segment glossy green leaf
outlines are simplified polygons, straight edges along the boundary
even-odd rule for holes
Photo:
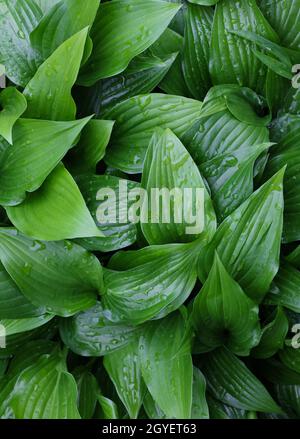
[[[212,6],[219,2],[221,0],[188,0],[189,3],[205,6]]]
[[[195,240],[199,236],[204,236],[207,241],[211,239],[216,229],[216,219],[212,203],[200,173],[196,165],[188,152],[180,141],[170,129],[163,131],[158,129],[154,134],[150,142],[145,159],[142,178],[142,187],[147,190],[147,199],[143,200],[142,211],[146,215],[141,221],[141,226],[143,233],[149,244],[163,244],[175,242],[187,242]],[[153,202],[153,190],[163,190],[175,191],[168,202],[167,197],[163,198],[161,210],[159,203],[159,196],[154,197],[154,206]]]
[[[16,84],[25,87],[36,71],[39,65],[42,61],[40,55],[31,46],[29,37],[31,32],[35,28],[42,17],[42,13],[38,5],[32,0],[1,0],[0,5],[0,25],[2,37],[0,51],[0,62],[5,65],[7,77]]]
[[[287,385],[279,384],[274,386],[274,391],[276,395],[277,399],[284,409],[286,411],[298,420],[300,416],[300,385]]]
[[[61,44],[55,51],[39,68],[34,76],[25,88],[24,93],[28,103],[27,110],[25,116],[29,118],[35,118],[53,120],[74,120],[76,112],[76,106],[71,94],[71,90],[76,80],[80,66],[88,30],[88,28],[85,28]]]
[[[5,138],[6,141],[12,144],[12,130],[15,123],[19,117],[23,114],[27,107],[27,103],[24,97],[17,89],[12,87],[8,87],[1,92],[0,97],[0,106],[3,108],[0,112],[0,135]]]
[[[96,295],[102,287],[102,272],[100,263],[94,256],[79,246],[68,241],[46,242],[35,241],[22,235],[13,229],[1,228],[0,233],[0,259],[5,268],[22,292],[34,305],[46,307],[46,311],[62,316],[70,316],[81,310],[91,307],[96,302]]]
[[[283,350],[279,351],[279,356],[281,360],[284,365],[300,374],[300,353],[299,349],[295,349],[294,347],[290,347],[286,346]]]
[[[123,347],[136,337],[141,329],[130,325],[126,325],[119,320],[117,315],[109,310],[103,308],[103,307],[98,301],[97,305],[68,319],[63,319],[60,324],[60,334],[63,341],[69,348],[77,354],[84,356],[92,356],[96,357],[106,355],[114,351]]]
[[[209,72],[209,56],[211,32],[213,17],[213,10],[204,6],[188,5],[186,18],[183,57],[183,71],[186,83],[191,93],[194,98],[202,100],[210,87],[211,83]]]
[[[255,365],[257,372],[268,381],[274,384],[282,384],[286,385],[295,384],[300,384],[300,374],[293,370],[287,367],[281,362],[273,358],[262,361]]]
[[[110,261],[108,268],[104,270],[104,279],[106,291],[102,298],[107,308],[115,311],[121,319],[129,323],[139,324],[155,317],[159,319],[180,307],[191,293],[196,281],[196,268],[199,246],[198,241],[186,244],[174,244],[146,247],[137,251],[121,251],[115,254]]]
[[[285,169],[283,168],[255,192],[237,209],[222,222],[212,240],[199,259],[199,275],[201,280],[205,280],[209,272],[214,256],[214,252],[217,251],[226,269],[240,285],[248,296],[259,303],[267,292],[272,281],[278,270],[283,217],[283,201],[282,182]]]
[[[259,345],[252,350],[251,355],[257,358],[268,358],[274,355],[276,352],[284,347],[285,339],[288,332],[289,325],[288,320],[282,308],[278,306],[273,320],[269,322],[263,327],[261,339]]]
[[[223,402],[219,401],[211,396],[212,395],[208,395],[208,398],[207,398],[210,416],[211,419],[245,419],[247,415],[247,411],[243,409],[239,409],[223,403]]]
[[[101,409],[101,415],[100,419],[110,419],[110,420],[119,418],[117,405],[110,399],[101,395],[98,396],[98,401],[100,405]]]
[[[125,406],[128,413],[131,419],[136,419],[143,401],[144,395],[146,390],[141,375],[141,368],[138,356],[138,338],[137,338],[118,351],[110,353],[104,357],[104,365],[112,381],[121,400]]]
[[[150,393],[151,392],[146,392],[146,394],[144,398],[143,405],[145,411],[149,419],[157,419],[155,420],[161,419],[165,419],[167,418],[165,414],[162,411],[157,404],[153,399]]]
[[[179,139],[189,127],[199,118],[201,111],[202,103],[198,101],[181,97],[161,94],[148,94],[134,97],[122,102],[106,113],[104,118],[116,121],[111,140],[105,158],[107,164],[128,173],[137,173],[142,172],[143,163],[148,145],[154,131],[157,127],[166,128],[170,128]]]
[[[78,82],[83,85],[91,85],[100,79],[110,77],[119,73],[125,70],[131,60],[144,51],[158,38],[168,25],[180,7],[179,5],[155,0],[114,0],[100,5],[95,21],[94,25],[91,30],[91,35],[93,42],[93,50],[89,61],[84,67]]]
[[[182,342],[185,335],[185,322],[181,314],[177,313],[171,315],[164,319],[153,323],[146,329],[141,338],[139,351],[143,378],[151,395],[168,418],[187,419],[191,417],[192,404],[193,372],[192,360],[189,346],[182,347]]]
[[[248,355],[251,348],[259,343],[260,335],[260,328],[258,316],[258,308],[253,301],[249,299],[238,284],[232,278],[226,270],[217,254],[216,254],[212,268],[204,285],[194,302],[192,316],[194,325],[197,331],[197,337],[200,342],[209,348],[213,348],[224,345],[233,352],[238,355]]]
[[[193,383],[192,398],[191,419],[209,419],[209,411],[206,399],[206,381],[204,376],[201,371],[197,367],[193,367]]]
[[[202,369],[206,377],[209,391],[219,400],[234,407],[241,409],[252,410],[260,412],[269,412],[280,413],[281,410],[272,398],[264,386],[246,366],[244,363],[235,356],[228,350],[224,348],[220,348],[202,357]]]
[[[77,0],[66,0],[57,2],[48,10],[30,36],[30,40],[32,45],[42,56],[44,60],[50,56],[61,44],[75,34],[93,23],[99,6],[100,0],[89,0],[83,9],[82,6]]]
[[[257,5],[256,0],[241,0],[237,5],[235,0],[221,0],[216,6],[212,34],[211,47],[210,70],[212,78],[214,84],[238,84],[259,91],[263,90],[267,72],[267,68],[261,63],[251,50],[255,45],[232,34],[231,31],[249,31],[276,42],[278,37],[264,17]]]
[[[48,241],[55,241],[66,239],[79,238],[93,236],[103,236],[94,221],[86,205],[83,197],[78,187],[70,174],[65,168],[63,164],[59,164],[46,179],[42,185],[37,191],[30,193],[22,203],[16,206],[7,207],[6,211],[10,220],[16,228],[26,235],[33,238]]]
[[[79,174],[87,172],[95,173],[98,162],[102,160],[105,154],[106,150],[112,131],[114,123],[113,121],[105,120],[96,120],[92,119],[83,130],[81,136],[79,143],[70,152],[70,156],[71,166],[74,173]]]
[[[73,371],[73,375],[75,375],[77,385],[78,393],[78,408],[80,415],[82,419],[91,419],[95,411],[96,406],[97,402],[97,398],[100,390],[97,381],[95,377],[92,373],[87,370],[77,373]]]
[[[128,215],[130,207],[135,203],[135,199],[132,200],[128,199],[128,192],[135,191],[140,187],[138,183],[112,176],[104,175],[81,175],[77,180],[80,190],[94,219],[104,237],[88,238],[78,240],[77,242],[89,250],[98,250],[103,252],[107,252],[120,249],[128,246],[134,243],[137,238],[137,225],[129,221]],[[99,222],[97,218],[98,209],[101,209],[106,219],[106,223]],[[104,190],[103,196],[98,192]],[[128,201],[128,209],[125,208]],[[104,194],[108,194],[104,199]]]
[[[81,119],[81,120],[66,122],[42,121],[31,119],[19,119],[16,123],[13,132],[13,145],[11,146],[3,140],[0,144],[0,204],[7,206],[11,206],[19,204],[24,200],[27,192],[32,192],[38,189],[42,184],[50,173],[57,165],[66,153],[73,145],[77,137],[90,118]]]

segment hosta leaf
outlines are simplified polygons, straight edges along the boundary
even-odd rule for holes
[[[287,165],[284,181],[284,200],[285,204],[284,215],[284,220],[283,241],[288,242],[295,241],[300,239],[300,228],[299,224],[300,206],[299,188],[300,182],[299,172],[300,164],[299,152],[300,142],[300,123],[299,116],[288,116],[288,125],[286,131],[282,133],[283,129],[281,125],[277,128],[274,128],[274,134],[280,138],[275,140],[279,142],[272,150],[271,156],[265,171],[265,178],[267,178],[275,173],[283,166]]]
[[[175,313],[162,320],[157,321],[150,324],[141,337],[139,351],[143,378],[152,397],[167,416],[168,418],[187,419],[191,417],[192,403],[193,373],[192,359],[189,345],[182,349],[182,342],[185,335],[185,321],[180,313]]]
[[[282,182],[285,169],[283,168],[248,198],[243,204],[224,220],[217,230],[211,242],[204,251],[199,260],[199,275],[201,280],[205,280],[211,266],[216,249],[226,269],[240,285],[249,297],[258,302],[262,300],[278,270],[283,214],[283,203]]]
[[[34,0],[34,1],[39,7],[43,13],[44,14],[48,12],[48,10],[52,8],[55,4],[59,3],[60,0]]]
[[[3,141],[0,145],[1,150],[0,155],[0,204],[8,206],[17,205],[24,200],[27,192],[32,192],[38,189],[50,173],[57,165],[66,153],[73,145],[76,138],[84,126],[86,125],[90,118],[81,119],[81,120],[66,122],[42,121],[30,119],[19,119],[16,123],[13,132],[13,145],[11,146]]]
[[[56,50],[39,68],[34,76],[25,88],[24,93],[28,103],[27,110],[25,116],[29,118],[35,118],[53,120],[74,120],[76,112],[76,106],[71,94],[71,90],[77,78],[88,30],[88,28],[85,28],[60,45]]]
[[[107,164],[128,173],[135,173],[142,172],[143,163],[148,145],[154,130],[158,127],[165,128],[169,128],[180,138],[189,127],[199,118],[201,111],[202,103],[198,101],[177,96],[158,94],[151,94],[133,97],[117,105],[110,111],[105,114],[105,118],[116,121],[111,140],[105,159]]]
[[[56,241],[64,239],[68,239],[92,236],[103,236],[94,221],[87,207],[79,189],[71,175],[65,168],[63,164],[59,164],[46,179],[41,187],[35,192],[28,194],[27,198],[19,205],[5,208],[9,219],[18,230],[30,237],[37,239],[49,241]]]
[[[300,15],[300,0],[287,0],[283,1],[269,0],[260,0],[259,5],[266,18],[276,31],[280,38],[281,44],[295,50],[300,50],[300,29],[299,25]]]
[[[167,417],[162,411],[157,404],[153,399],[150,393],[151,392],[146,392],[143,403],[143,406],[147,415],[150,419],[166,419]]]
[[[95,21],[94,25],[91,30],[91,35],[93,42],[93,50],[90,59],[84,68],[78,82],[83,85],[91,85],[100,79],[110,77],[119,73],[125,70],[131,60],[144,51],[159,37],[179,9],[181,5],[154,0],[116,0],[100,5]]]
[[[64,354],[57,350],[57,352],[40,356],[35,363],[23,370],[18,377],[9,399],[8,408],[11,412],[13,417],[19,419],[76,419],[80,417],[77,407],[77,389],[75,379],[67,370],[65,362]]]
[[[33,47],[40,52],[44,60],[50,56],[54,51],[59,46],[66,40],[76,33],[89,26],[93,23],[97,11],[99,6],[99,0],[92,0],[87,3],[85,8],[76,0],[66,0],[62,1],[56,2],[39,23],[30,36],[30,40]]]
[[[223,403],[223,402],[219,401],[211,396],[210,394],[207,399],[208,403],[210,416],[211,419],[246,419],[247,415],[247,411],[243,409],[238,409],[229,405]]]
[[[125,346],[139,333],[140,329],[120,322],[117,315],[109,310],[104,309],[100,303],[96,303],[98,304],[86,311],[82,312],[71,318],[62,320],[60,326],[60,335],[65,344],[73,351],[79,355],[86,356],[92,356],[96,357],[106,355]]]
[[[133,181],[121,179],[117,177],[105,175],[81,175],[77,180],[80,190],[95,221],[104,237],[88,238],[77,240],[81,245],[90,250],[98,250],[103,252],[107,252],[120,249],[133,244],[137,238],[137,226],[128,220],[128,212],[130,207],[134,204],[134,200],[128,200],[128,191],[139,189],[139,184]],[[100,207],[104,212],[107,223],[100,223],[97,218],[97,212]],[[104,200],[98,195],[98,191],[103,190],[106,194],[108,189],[109,193],[114,195]]]
[[[146,389],[141,376],[141,369],[138,354],[138,338],[137,338],[118,351],[110,353],[104,357],[104,365],[112,381],[121,400],[125,406],[131,419],[136,419],[143,401],[144,396]]]
[[[214,397],[225,403],[237,408],[262,412],[269,412],[280,413],[281,410],[272,398],[264,386],[246,366],[244,363],[235,356],[228,350],[224,348],[220,348],[202,357],[202,369],[206,377],[209,391],[213,394]]]
[[[54,242],[45,242],[35,241],[22,235],[13,229],[1,228],[0,233],[0,259],[5,268],[25,296],[36,306],[45,306],[47,311],[62,316],[68,316],[92,306],[96,300],[96,295],[102,285],[102,272],[100,262],[91,254],[79,246],[66,241]]]
[[[136,95],[149,93],[160,83],[175,61],[177,54],[174,52],[160,58],[156,56],[147,56],[143,54],[133,59],[125,71],[118,75],[102,80],[99,85],[97,85],[100,90],[97,103],[94,103],[100,108],[101,114],[120,102]]]
[[[262,361],[255,365],[256,369],[265,379],[274,384],[300,384],[300,374],[293,370],[287,367],[281,362],[273,358]]]
[[[288,320],[282,308],[277,306],[277,308],[274,319],[263,327],[261,339],[259,345],[252,350],[251,355],[257,358],[268,358],[274,355],[278,350],[283,348],[286,336],[288,332],[289,325]]]
[[[96,406],[97,402],[97,398],[100,391],[97,381],[94,375],[86,370],[76,374],[76,370],[73,374],[76,378],[78,393],[78,408],[80,415],[82,419],[92,419]]]
[[[31,47],[29,38],[31,31],[35,28],[42,17],[42,12],[36,3],[32,0],[1,0],[0,5],[0,25],[2,37],[0,51],[0,62],[4,64],[6,68],[6,74],[8,78],[16,84],[25,87],[36,71],[41,61],[40,55]]]
[[[281,305],[297,313],[300,313],[300,272],[290,264],[286,262],[282,262],[278,273],[273,282],[269,293],[266,297],[265,302],[266,304],[277,305]]]
[[[260,336],[260,329],[258,315],[258,307],[248,298],[240,287],[227,272],[217,254],[216,254],[212,268],[204,285],[194,302],[193,309],[193,323],[197,331],[197,337],[201,343],[210,348],[224,345],[233,352],[238,355],[248,355],[251,348],[258,344]]]
[[[188,152],[180,141],[170,129],[164,131],[158,129],[154,134],[150,142],[145,159],[142,178],[142,187],[147,190],[148,198],[144,200],[142,209],[145,215],[141,222],[142,231],[149,244],[162,244],[176,242],[187,242],[192,241],[202,234],[210,241],[216,229],[216,220],[214,210],[200,173]],[[152,191],[157,189],[162,190],[178,191],[169,201],[166,197],[162,199],[162,209],[159,208],[159,196],[154,200],[155,206],[152,205],[153,201]],[[155,222],[152,221],[154,210],[156,214]]]
[[[118,408],[114,401],[102,395],[98,395],[98,401],[100,405],[101,410],[100,415],[100,419],[119,419],[118,410]]]
[[[204,376],[201,371],[197,367],[193,367],[193,395],[192,400],[191,419],[209,419],[209,411],[207,403],[205,394],[206,390],[206,381]]]
[[[279,351],[279,356],[281,360],[284,365],[300,374],[300,353],[299,349],[296,349],[292,347],[288,347],[286,346],[285,348]]]
[[[200,5],[207,6],[212,6],[219,2],[221,0],[188,0],[189,3]]]
[[[277,41],[278,37],[268,23],[259,9],[255,0],[241,0],[237,6],[235,0],[221,0],[216,7],[212,32],[211,49],[210,70],[212,78],[214,84],[237,84],[249,87],[254,90],[261,91],[263,90],[267,72],[267,68],[261,63],[251,50],[255,45],[232,34],[230,31],[250,31],[266,38],[271,41]]]
[[[116,311],[122,320],[135,324],[139,324],[155,317],[160,318],[178,308],[187,298],[191,292],[196,282],[196,266],[199,243],[174,244],[146,247],[137,251],[123,251],[116,253],[110,261],[109,268],[104,270],[104,279],[106,290],[103,300],[107,308]]]
[[[209,72],[209,50],[213,17],[213,10],[204,6],[188,5],[186,18],[183,57],[183,71],[186,83],[191,93],[194,98],[202,100],[211,84]]]
[[[0,319],[12,319],[27,318],[37,316],[43,314],[44,310],[43,307],[38,308],[31,304],[27,298],[21,293],[17,286],[10,277],[4,268],[2,264],[0,264]]]
[[[98,162],[103,159],[110,138],[114,123],[113,121],[105,120],[96,120],[92,119],[83,130],[81,136],[79,143],[70,152],[71,165],[73,172],[79,174],[87,172],[95,173]]]
[[[300,269],[300,245],[298,245],[293,251],[286,256],[286,260],[292,265],[298,269]]]
[[[190,97],[190,93],[185,81],[182,69],[182,59],[184,39],[181,35],[169,28],[167,28],[160,37],[150,48],[150,52],[160,58],[175,53],[177,54],[176,58],[170,69],[158,86],[160,89],[169,94]]]
[[[0,97],[0,104],[2,108],[0,112],[0,135],[4,137],[6,141],[12,144],[12,130],[15,123],[19,117],[23,114],[26,109],[27,105],[26,100],[22,94],[15,88],[11,87],[8,87],[1,92]]]
[[[286,412],[287,412],[297,419],[299,419],[300,413],[300,385],[290,385],[278,384],[274,386],[274,391],[277,399]]]

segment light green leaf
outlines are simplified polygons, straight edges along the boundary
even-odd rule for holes
[[[94,84],[99,79],[113,76],[125,70],[131,60],[151,46],[163,32],[179,9],[181,5],[154,0],[115,0],[100,5],[94,24],[91,30],[91,35],[93,42],[93,50],[90,59],[84,67],[79,79],[79,83],[86,86]]]
[[[278,270],[283,218],[283,191],[282,184],[285,168],[283,168],[255,192],[237,209],[222,222],[212,240],[203,251],[199,261],[199,275],[202,282],[206,279],[213,261],[215,251],[217,251],[226,269],[240,285],[248,296],[257,302],[261,302],[268,290],[272,281]]]
[[[192,405],[193,371],[192,360],[189,346],[182,347],[182,342],[185,335],[185,321],[180,313],[175,313],[162,320],[151,323],[147,328],[141,337],[139,351],[142,370],[142,375],[147,387],[153,398],[168,418],[183,419],[189,419],[191,416]]]
[[[105,118],[116,121],[109,147],[106,154],[105,159],[107,164],[128,173],[137,173],[142,172],[144,159],[148,145],[153,133],[157,127],[166,128],[170,128],[179,139],[187,130],[199,117],[201,113],[202,103],[198,101],[182,97],[162,94],[151,94],[133,97],[117,105],[105,114]]]
[[[13,145],[11,146],[3,140],[0,144],[0,204],[7,206],[11,206],[19,204],[26,198],[26,192],[32,192],[38,189],[42,184],[50,173],[57,165],[67,152],[73,145],[77,137],[90,118],[86,118],[70,122],[64,122],[44,121],[29,119],[19,119],[16,123],[13,132]]]
[[[206,390],[206,381],[204,376],[200,370],[194,366],[193,369],[193,396],[192,400],[191,419],[209,419],[209,411],[207,403],[205,394]]]
[[[183,71],[186,83],[191,93],[194,98],[202,100],[210,87],[211,83],[209,72],[209,51],[213,18],[213,10],[204,6],[199,6],[188,4],[185,25],[185,33],[183,55]]]
[[[65,168],[63,164],[59,164],[46,179],[41,187],[35,192],[28,194],[27,198],[19,205],[5,208],[10,220],[16,228],[26,235],[33,238],[48,241],[54,241],[92,236],[103,236],[94,221],[86,205],[82,195],[71,175]]]
[[[224,347],[202,356],[202,369],[206,378],[209,390],[215,398],[236,408],[256,411],[260,412],[281,413],[281,410],[272,398],[264,386],[246,366],[244,363],[228,350]]]
[[[100,419],[111,419],[109,420],[115,419],[119,419],[118,410],[118,408],[116,404],[110,399],[101,395],[99,395],[97,399],[100,405],[101,410],[101,414]]]
[[[221,0],[188,0],[189,3],[205,6],[212,6],[219,2]]]
[[[91,307],[96,302],[96,296],[102,285],[102,271],[100,263],[96,257],[77,245],[67,241],[51,242],[45,242],[35,241],[22,235],[13,229],[0,228],[0,259],[5,268],[25,296],[36,306],[45,306],[47,311],[64,317],[72,315],[81,310]]]
[[[216,219],[212,203],[198,168],[184,146],[170,129],[163,130],[156,130],[150,142],[145,159],[142,178],[142,187],[147,190],[148,197],[143,201],[142,214],[141,226],[143,233],[149,244],[163,244],[175,242],[187,242],[195,240],[199,236],[203,237],[209,241],[215,232],[216,228]],[[172,197],[169,192],[170,200],[166,195],[162,200],[162,210],[160,206],[160,199],[158,195],[153,199],[152,191],[157,189],[162,191],[169,190],[174,192]]]
[[[260,337],[260,328],[258,316],[258,308],[253,301],[248,298],[240,287],[227,272],[217,254],[216,254],[212,268],[206,281],[200,292],[195,299],[193,306],[193,313],[192,315],[193,323],[197,331],[197,337],[201,343],[209,348],[213,348],[224,345],[233,352],[238,355],[249,355],[250,349],[254,346],[258,344]]]
[[[0,104],[2,108],[0,112],[0,135],[4,137],[6,141],[12,144],[12,130],[15,123],[22,114],[23,114],[27,107],[27,103],[24,97],[17,89],[12,87],[8,87],[1,92],[0,97]]]
[[[161,318],[180,307],[191,293],[196,281],[196,266],[199,249],[198,241],[186,244],[174,244],[146,247],[137,251],[121,251],[115,254],[110,261],[108,268],[104,270],[104,279],[106,291],[103,297],[103,301],[107,308],[116,312],[121,319],[131,324],[139,324],[153,318]]]
[[[138,337],[124,347],[115,352],[110,353],[104,357],[104,366],[117,391],[118,395],[125,406],[128,413],[131,419],[136,419],[143,401],[144,396],[146,389],[141,376],[141,369],[138,354]]]
[[[34,0],[34,1],[39,7],[43,13],[44,14],[48,12],[48,10],[52,8],[55,4],[59,3],[60,0]]]
[[[80,66],[88,30],[88,28],[85,28],[61,44],[55,51],[39,68],[34,76],[25,88],[24,93],[28,103],[27,110],[25,116],[29,118],[35,118],[53,120],[75,120],[76,106],[71,94],[71,90],[76,80]]]
[[[263,327],[261,339],[259,345],[252,350],[251,355],[257,358],[268,358],[274,355],[276,352],[284,347],[285,339],[288,332],[289,326],[288,320],[282,308],[278,306],[273,320],[269,322]]]
[[[125,346],[139,333],[140,328],[126,325],[119,320],[117,315],[109,310],[103,308],[99,301],[96,306],[78,314],[71,318],[61,320],[60,327],[60,334],[63,341],[72,351],[79,355],[96,357],[106,355]]]

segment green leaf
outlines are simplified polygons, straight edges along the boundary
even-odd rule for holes
[[[245,364],[224,347],[202,356],[202,369],[207,380],[208,388],[212,395],[219,400],[236,408],[256,411],[260,412],[281,413],[281,410],[272,398],[264,386],[245,365]]]
[[[0,112],[0,135],[4,137],[6,141],[12,144],[12,130],[15,123],[22,114],[23,114],[27,107],[27,103],[24,97],[16,88],[12,87],[8,87],[1,92],[0,97],[0,104],[2,108]]]
[[[9,79],[16,84],[25,87],[36,71],[39,65],[42,61],[40,55],[31,46],[29,36],[33,29],[37,26],[39,21],[42,17],[42,13],[38,5],[32,0],[1,0],[0,5],[0,26],[2,36],[0,50],[0,62],[4,64],[6,69],[6,74]]]
[[[270,291],[266,297],[264,303],[274,305],[280,305],[285,307],[297,313],[300,313],[300,272],[295,268],[284,260],[281,264],[279,271],[272,284]]]
[[[146,392],[143,403],[143,406],[147,415],[150,419],[166,419],[167,417],[153,399],[150,393],[151,392]]]
[[[32,192],[38,189],[67,152],[73,145],[77,137],[90,118],[86,118],[76,121],[64,122],[44,121],[29,119],[19,119],[16,123],[13,132],[13,145],[10,145],[3,140],[0,144],[0,204],[7,206],[11,206],[19,204],[26,198],[26,192]]]
[[[210,418],[213,419],[246,419],[247,415],[246,411],[242,409],[238,409],[229,405],[223,403],[223,402],[219,401],[208,394],[208,398],[207,399],[209,408]]]
[[[139,324],[155,317],[161,318],[181,306],[190,294],[196,282],[196,266],[199,249],[198,241],[186,244],[174,244],[146,247],[137,251],[121,251],[115,254],[110,261],[108,268],[104,270],[104,279],[106,291],[103,297],[103,301],[107,308],[113,310],[119,315],[120,319],[132,324]]]
[[[292,265],[296,268],[300,269],[300,245],[298,245],[293,251],[286,256],[286,260]]]
[[[238,355],[248,355],[251,348],[259,343],[260,335],[260,328],[258,316],[258,308],[253,301],[248,298],[238,284],[233,280],[224,267],[220,259],[216,253],[213,265],[208,277],[204,285],[194,301],[192,319],[197,332],[197,337],[201,343],[209,348],[213,348],[224,345],[233,352]]]
[[[111,311],[103,308],[99,301],[96,306],[78,314],[71,318],[61,320],[60,327],[60,334],[63,341],[72,351],[79,355],[96,357],[106,355],[125,346],[139,333],[140,329],[120,322],[117,315]]]
[[[202,281],[206,279],[213,261],[215,251],[217,251],[226,269],[240,285],[249,297],[258,302],[262,301],[269,288],[272,281],[278,270],[283,217],[283,201],[282,184],[285,168],[283,168],[255,192],[237,209],[222,222],[212,240],[203,251],[199,261],[199,276]]]
[[[263,327],[261,339],[259,345],[252,350],[251,355],[257,358],[268,358],[274,355],[276,352],[284,347],[285,339],[288,332],[289,326],[288,320],[282,308],[278,306],[273,320],[269,322]]]
[[[295,371],[300,374],[300,353],[299,349],[296,349],[292,347],[285,346],[284,350],[279,351],[279,357],[283,364],[290,369],[294,370]]]
[[[73,374],[76,380],[78,392],[78,408],[80,415],[82,419],[91,419],[95,411],[99,391],[99,387],[96,379],[94,375],[89,371],[85,370],[86,371],[78,372],[74,371]]]
[[[275,173],[283,166],[287,165],[284,181],[284,205],[285,203],[284,216],[283,243],[300,240],[300,224],[299,226],[300,202],[299,190],[300,184],[300,158],[298,153],[300,145],[300,122],[298,116],[289,115],[286,132],[282,132],[284,129],[280,123],[278,127],[275,127],[273,136],[280,136],[275,140],[279,143],[272,149],[270,158],[265,171],[265,178],[267,178]]]
[[[19,375],[9,399],[8,407],[14,418],[19,419],[78,419],[80,416],[77,407],[77,389],[75,379],[67,370],[65,362],[65,355],[58,350],[50,355],[48,354],[40,356],[37,361],[23,370]]]
[[[71,167],[74,173],[79,174],[87,172],[95,173],[98,162],[102,160],[105,155],[106,150],[112,131],[114,123],[113,121],[105,120],[93,120],[95,119],[89,121],[89,122],[83,130],[81,136],[79,143],[70,152]]]
[[[140,363],[138,356],[138,339],[135,339],[118,351],[110,353],[104,357],[104,366],[117,391],[118,395],[123,403],[131,419],[136,419],[143,401],[144,396],[146,389],[142,380]]]
[[[221,0],[188,0],[189,3],[205,6],[212,6],[218,3]]]
[[[183,62],[182,66],[185,79],[188,88],[194,98],[202,100],[210,87],[211,83],[209,72],[209,52],[211,35],[211,31],[213,19],[213,10],[204,6],[199,6],[188,4],[185,25],[185,31],[183,55]]]
[[[77,178],[78,185],[90,211],[99,229],[105,237],[88,238],[76,240],[78,243],[89,250],[98,250],[104,252],[108,252],[120,249],[128,246],[134,243],[137,238],[137,225],[128,220],[128,216],[129,210],[136,200],[129,200],[128,192],[138,190],[139,184],[135,182],[108,175],[91,175],[87,174]],[[98,208],[103,213],[107,222],[103,223],[99,222],[97,218]],[[102,189],[107,199],[103,200],[104,199],[98,195]]]
[[[246,41],[231,33],[231,31],[250,31],[275,42],[279,39],[273,30],[262,14],[257,5],[255,0],[241,0],[237,8],[235,0],[221,0],[216,7],[212,32],[211,47],[210,70],[212,80],[214,84],[238,84],[242,86],[246,86],[257,91],[263,91],[267,70],[254,54],[251,49],[256,47],[253,43]]]
[[[30,193],[22,203],[16,206],[8,207],[5,209],[10,220],[16,228],[26,235],[33,238],[48,241],[56,241],[64,239],[68,239],[92,236],[103,236],[94,221],[86,205],[82,195],[71,175],[65,168],[63,164],[59,164],[46,179],[42,185],[37,191]]]
[[[299,24],[300,20],[300,0],[287,0],[283,1],[269,0],[260,0],[259,6],[269,22],[276,31],[279,36],[282,45],[295,50],[300,50],[300,28]]]
[[[274,384],[282,384],[286,385],[293,384],[300,384],[300,374],[293,370],[287,367],[279,361],[273,358],[256,363],[255,365],[257,372],[268,381]]]
[[[139,351],[142,370],[142,375],[147,387],[153,398],[168,418],[183,419],[189,419],[191,416],[192,405],[193,371],[192,360],[190,352],[190,346],[182,347],[182,342],[185,335],[185,322],[180,313],[175,313],[162,320],[151,323],[147,328],[141,337]]]
[[[13,229],[0,228],[0,259],[5,268],[22,292],[35,306],[45,306],[47,311],[64,317],[72,315],[81,310],[91,307],[96,302],[96,295],[102,287],[102,272],[100,262],[91,254],[79,246],[66,241],[52,242],[45,242],[35,241],[22,235]]]
[[[180,5],[154,0],[114,0],[100,5],[94,24],[91,30],[91,35],[93,42],[93,50],[90,59],[83,69],[79,80],[79,84],[88,86],[93,84],[99,79],[113,76],[125,70],[131,60],[144,51],[158,38],[168,25],[180,7]]]
[[[116,168],[128,173],[137,173],[142,172],[144,159],[149,142],[154,132],[157,127],[166,128],[170,128],[179,139],[189,127],[199,118],[201,111],[202,103],[198,101],[182,97],[160,94],[150,94],[133,97],[117,105],[105,114],[105,118],[116,121],[109,147],[105,156],[105,160],[108,165]]]
[[[274,391],[277,399],[286,412],[287,412],[297,419],[299,419],[300,415],[300,385],[288,385],[278,384],[274,386]]]
[[[197,367],[193,367],[193,392],[191,414],[191,419],[209,419],[209,411],[207,403],[205,394],[206,390],[206,381],[204,376],[201,371]]]
[[[27,85],[24,91],[28,104],[27,110],[25,116],[29,118],[34,118],[65,121],[75,119],[76,110],[76,106],[71,94],[71,90],[76,80],[80,66],[88,30],[88,28],[85,28],[61,44],[55,51],[38,69],[35,75]]]
[[[34,0],[34,1],[39,7],[43,13],[44,14],[48,12],[48,10],[52,8],[55,4],[59,3],[60,0]]]
[[[37,26],[30,35],[30,40],[32,45],[42,56],[44,60],[50,56],[61,44],[75,34],[93,23],[99,6],[99,0],[92,0],[87,3],[83,9],[82,6],[77,0],[63,0],[55,3],[47,12]]]
[[[115,419],[119,419],[118,410],[118,408],[116,404],[110,399],[101,395],[98,396],[98,401],[100,405],[101,411],[101,415],[100,419],[111,419],[109,420]]]
[[[180,141],[170,129],[163,130],[156,130],[150,142],[145,159],[142,178],[142,187],[147,190],[147,199],[143,200],[141,226],[143,233],[149,244],[163,244],[175,242],[187,242],[195,240],[199,236],[203,236],[209,241],[212,237],[216,229],[216,219],[212,203],[199,171],[188,152]],[[152,190],[175,191],[172,197],[169,191],[170,199],[165,196],[162,200],[162,210],[160,206],[159,194],[152,198]]]
[[[0,319],[14,319],[34,317],[43,314],[45,308],[41,307],[38,308],[31,304],[29,300],[21,293],[17,286],[10,277],[4,268],[2,264],[0,264]]]

